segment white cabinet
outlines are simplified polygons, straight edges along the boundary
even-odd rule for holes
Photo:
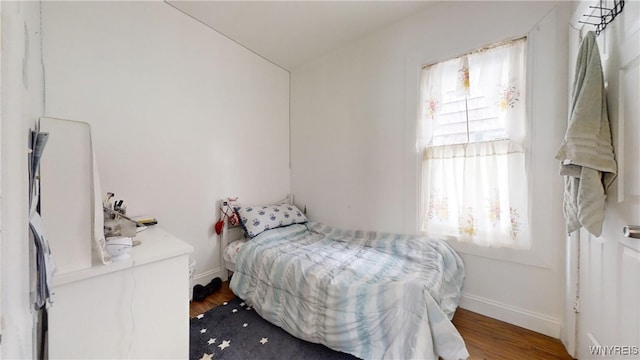
[[[54,275],[53,304],[49,311],[49,323],[48,346],[50,359],[102,359],[106,358],[187,359],[189,354],[189,254],[194,250],[191,246],[157,227],[150,227],[135,237],[143,243],[133,248],[129,259],[116,261],[108,265],[99,264],[86,269]]]

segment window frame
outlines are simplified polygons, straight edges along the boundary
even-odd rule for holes
[[[419,226],[419,231],[434,231],[432,236],[440,236],[447,240],[486,248],[527,249],[531,246],[529,204],[529,193],[526,163],[527,150],[522,145],[527,135],[526,131],[511,138],[514,129],[520,129],[528,124],[528,104],[525,98],[511,106],[500,106],[500,100],[506,86],[527,94],[527,36],[482,46],[460,56],[422,66],[419,94],[421,109],[418,120],[422,128],[428,130],[419,132],[419,140],[423,145],[424,157],[421,174],[429,173],[430,179],[421,179]],[[470,111],[478,109],[490,109],[494,125],[478,131],[472,138]],[[478,140],[473,139],[484,130],[489,134],[496,131],[503,136]],[[444,133],[437,130],[452,123],[457,125],[458,132]],[[482,106],[470,109],[468,103],[471,96],[481,99]],[[466,178],[463,182],[454,180],[471,170],[479,178]],[[467,151],[479,151],[488,151],[485,156],[467,156]],[[452,158],[438,156],[431,158],[435,154],[444,154],[459,153]],[[478,183],[474,191],[461,183]],[[445,173],[434,173],[432,166],[442,169]],[[458,114],[452,121],[447,121],[448,114]],[[490,71],[483,76],[482,66],[487,66]],[[447,104],[459,103],[450,112]],[[494,168],[495,172],[481,171],[486,167]],[[436,213],[432,212],[434,204],[439,209]],[[498,185],[510,183],[515,187]],[[464,107],[459,106],[464,100]]]
[[[569,83],[556,80],[568,78],[566,66],[566,54],[557,53],[558,47],[564,48],[565,42],[558,34],[558,11],[552,11],[528,31],[510,34],[505,37],[512,39],[524,36],[528,38],[526,99],[528,104],[527,116],[530,120],[526,130],[529,135],[526,146],[529,150],[527,157],[527,175],[529,182],[529,222],[531,226],[531,250],[521,250],[498,248],[484,248],[472,244],[450,241],[451,246],[461,254],[548,269],[556,268],[554,255],[547,250],[556,247],[555,243],[564,239],[564,224],[561,207],[562,191],[562,178],[549,176],[557,172],[557,163],[553,160],[556,150],[548,143],[560,143],[564,134],[562,121],[544,124],[536,119],[562,119],[566,117]],[[411,186],[402,193],[405,204],[404,228],[407,233],[420,233],[421,207],[418,200],[421,193],[422,145],[419,140],[417,123],[420,97],[420,73],[424,64],[435,63],[459,56],[473,49],[500,39],[487,36],[458,43],[458,48],[447,48],[434,52],[432,48],[425,48],[407,55],[405,59],[405,116],[407,123],[405,127],[405,147],[406,161],[404,175]],[[543,192],[536,196],[535,204],[531,199],[534,192]]]

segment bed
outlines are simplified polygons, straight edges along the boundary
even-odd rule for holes
[[[342,230],[321,223],[310,221],[302,214],[290,223],[288,217],[283,224],[283,211],[290,215],[301,213],[293,204],[278,204],[264,206],[236,206],[246,237],[231,242],[230,229],[224,227],[222,239],[223,263],[233,274],[230,283],[231,290],[256,310],[262,317],[297,337],[366,359],[466,359],[468,355],[464,342],[451,321],[458,304],[465,274],[462,260],[446,242],[415,236],[364,231]]]

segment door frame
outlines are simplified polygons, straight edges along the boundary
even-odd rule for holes
[[[575,231],[566,236],[565,273],[565,302],[563,328],[560,339],[569,354],[575,358],[577,354],[577,336],[580,307],[580,251],[581,231]],[[570,93],[573,88],[573,76],[575,69],[575,61],[579,50],[584,24],[580,22],[584,19],[584,14],[587,14],[590,6],[598,6],[599,0],[582,0],[578,4],[570,19],[568,30],[569,34],[568,83]],[[567,101],[571,101],[570,95]]]
[[[561,340],[570,355],[577,358],[579,350],[578,338],[581,321],[586,321],[580,313],[580,270],[581,253],[580,242],[588,241],[591,236],[586,231],[582,230],[568,235],[566,239],[565,307],[563,329],[561,333]],[[569,59],[570,89],[572,89],[573,74],[575,66],[575,61],[580,44],[582,31],[591,30],[590,26],[586,26],[579,21],[584,21],[584,14],[594,13],[595,9],[589,11],[590,6],[599,6],[600,2],[596,0],[582,0],[576,7],[569,24]],[[617,128],[618,137],[612,140],[617,143],[616,155],[618,163],[618,179],[613,194],[618,193],[615,201],[619,203],[628,200],[624,190],[624,172],[625,168],[624,159],[624,145],[623,113],[618,113],[617,117],[618,121]],[[634,251],[640,251],[640,243],[633,239],[623,238],[617,238],[617,246],[621,249],[630,248]],[[638,58],[637,53],[629,53],[622,56],[620,65],[625,66],[632,63],[637,64]],[[624,111],[621,84],[617,84],[618,88],[610,89],[618,95],[618,111]],[[638,38],[638,30],[640,26],[640,22],[636,21],[630,31]],[[606,49],[601,59],[606,62],[609,54]],[[585,247],[583,256],[588,254],[589,248]],[[622,224],[615,224],[616,227]],[[583,272],[588,269],[582,269]],[[620,48],[624,51],[624,47]]]

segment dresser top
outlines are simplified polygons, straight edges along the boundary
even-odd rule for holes
[[[174,236],[156,225],[153,225],[138,233],[133,239],[142,243],[133,247],[130,252],[130,257],[125,259],[112,261],[111,264],[105,265],[94,256],[93,265],[89,268],[63,273],[56,273],[53,278],[53,288],[66,284],[80,281],[114,272],[129,269],[135,267],[184,255],[189,254],[193,251],[193,247],[182,240]]]

